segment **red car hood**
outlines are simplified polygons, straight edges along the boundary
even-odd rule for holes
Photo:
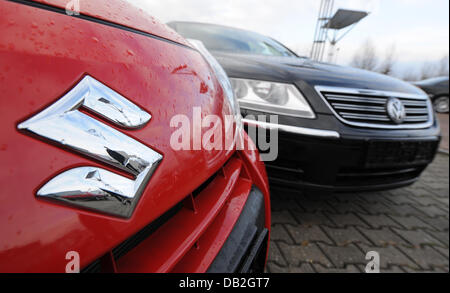
[[[80,5],[79,6],[80,14],[89,16],[139,30],[159,37],[186,45],[190,45],[184,39],[170,28],[142,10],[126,1],[120,0],[93,1],[91,0],[79,0]],[[65,9],[67,4],[71,1],[67,0],[32,0],[36,2]]]

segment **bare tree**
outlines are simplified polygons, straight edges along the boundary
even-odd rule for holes
[[[395,43],[388,47],[382,60],[380,61],[377,55],[377,50],[373,43],[368,39],[355,54],[351,62],[351,66],[363,69],[377,72],[388,75],[394,75],[393,70],[397,62],[397,53]],[[407,81],[416,81],[441,76],[449,76],[449,55],[448,53],[438,61],[430,62],[425,62],[415,68],[410,68],[404,71],[402,78]]]
[[[378,72],[379,72],[386,75],[392,75],[394,66],[395,66],[397,57],[395,44],[393,44],[389,47],[388,47],[384,56],[384,60],[381,63],[380,67],[378,68]]]
[[[352,66],[355,67],[359,68],[373,71],[376,69],[378,62],[377,54],[376,49],[372,42],[369,40],[367,40],[356,54],[355,54],[351,63]]]
[[[438,76],[448,76],[449,74],[449,56],[447,53],[439,62],[437,72]]]
[[[424,79],[441,76],[448,76],[449,74],[449,57],[450,56],[446,55],[438,61],[432,62],[427,62],[423,63],[421,70],[421,78]]]
[[[413,68],[408,68],[408,69],[404,71],[404,73],[402,77],[403,80],[408,81],[416,81],[420,80],[420,74]]]
[[[430,78],[438,76],[437,75],[437,67],[435,62],[424,62],[422,65],[420,73],[420,79],[422,80]]]

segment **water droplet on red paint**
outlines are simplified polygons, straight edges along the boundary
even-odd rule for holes
[[[209,88],[204,82],[201,82],[200,89],[200,93],[204,94],[208,92]]]
[[[32,22],[31,27],[34,28],[38,28],[38,25],[34,22]]]
[[[129,49],[126,51],[129,56],[134,56],[134,52],[131,50]]]
[[[94,37],[92,37],[92,39],[95,43],[99,43],[99,42],[98,38]]]

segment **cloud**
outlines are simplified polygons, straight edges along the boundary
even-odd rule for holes
[[[369,38],[377,45],[381,53],[394,43],[399,53],[399,60],[402,64],[409,62],[419,62],[440,59],[448,50],[448,36],[449,32],[448,1],[444,0],[388,0],[335,0],[335,9],[342,8],[369,11],[370,15],[355,27],[340,43],[339,63],[348,63],[358,47]],[[216,0],[127,0],[144,9],[152,15],[164,22],[178,20],[204,22],[226,25],[251,30],[275,38],[301,54],[308,55],[313,39],[320,2],[319,0],[230,0],[226,1]]]
[[[165,22],[176,20],[206,22],[233,26],[256,31],[267,34],[278,33],[285,31],[292,31],[297,23],[300,30],[302,27],[302,23],[306,18],[309,22],[314,21],[313,13],[316,16],[320,2],[316,0],[305,0],[301,1],[289,0],[235,0],[221,1],[213,0],[209,1],[205,0],[167,0],[163,1],[155,0],[142,1],[138,0],[128,0],[136,5],[145,9],[152,15]],[[286,25],[290,27],[286,30]]]
[[[358,10],[366,11],[371,13],[372,14],[378,14],[380,10],[381,0],[347,0],[341,1],[343,0],[339,0],[335,1],[335,6],[343,9]]]

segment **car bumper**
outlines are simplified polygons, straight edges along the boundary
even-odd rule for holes
[[[216,272],[226,273],[237,272],[263,272],[267,256],[270,226],[270,203],[265,170],[250,158],[256,159],[258,157],[242,151],[235,153],[223,167],[194,192],[150,224],[100,258],[83,267],[81,272],[88,273],[104,272],[133,273],[193,273]]]
[[[228,272],[251,273],[260,273],[264,272],[265,261],[268,241],[268,230],[265,226],[264,197],[259,188],[253,187],[248,198],[244,208],[227,240],[211,265],[208,269],[208,273],[224,273]]]
[[[286,127],[282,126],[258,125],[250,121],[245,121],[248,127],[278,128],[278,158],[272,162],[265,162],[271,187],[336,191],[368,191],[390,189],[409,185],[415,182],[426,167],[433,159],[437,151],[440,140],[440,134],[437,122],[430,128],[418,130],[398,130],[392,131],[380,130],[358,129],[341,125],[337,123],[330,129],[307,128],[295,126]]]

